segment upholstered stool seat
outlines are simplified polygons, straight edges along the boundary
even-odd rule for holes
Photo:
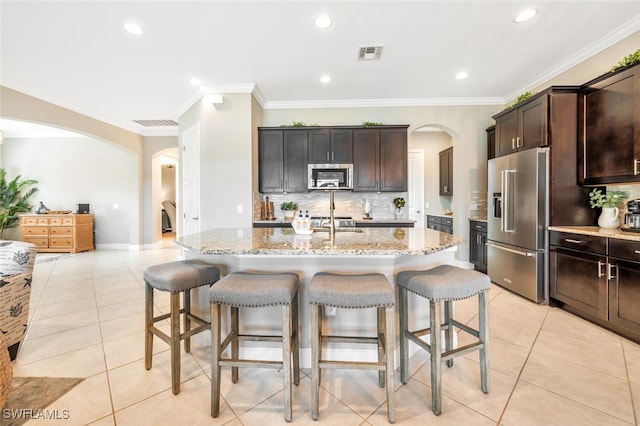
[[[478,349],[480,354],[481,388],[484,393],[489,393],[489,345],[488,300],[487,293],[490,288],[490,280],[488,276],[477,271],[464,269],[449,265],[442,265],[425,271],[405,271],[397,274],[397,283],[399,291],[400,342],[401,381],[406,384],[408,380],[408,341],[412,341],[420,347],[430,353],[432,402],[432,410],[438,416],[441,412],[442,389],[441,378],[442,373],[441,362],[446,360],[448,367],[453,367],[453,359]],[[430,328],[413,331],[408,330],[408,291],[429,300],[430,314]],[[466,299],[478,295],[479,330],[475,330],[453,319],[453,301]],[[477,342],[455,349],[453,347],[454,326],[478,338]],[[445,351],[442,350],[441,331],[445,331]],[[431,337],[429,345],[420,338],[428,333]],[[441,323],[443,303],[444,305],[444,323]]]
[[[177,395],[180,390],[180,341],[184,340],[185,351],[190,352],[190,339],[193,335],[209,329],[209,322],[191,313],[191,289],[203,286],[210,286],[220,279],[220,272],[218,268],[199,260],[182,260],[152,266],[147,268],[143,273],[146,300],[145,307],[145,367],[148,371],[152,367],[153,335],[157,336],[171,346],[171,364],[172,392]],[[154,317],[154,290],[170,292],[170,313]],[[154,323],[170,318],[170,334],[168,335],[154,325]],[[180,316],[182,312],[183,318],[184,332],[180,333]],[[183,294],[183,308],[180,310],[180,294]],[[190,325],[192,321],[199,325],[194,328]]]
[[[313,276],[308,291],[309,302],[311,306],[312,392],[312,418],[317,421],[319,413],[320,369],[337,368],[379,370],[379,386],[384,387],[386,382],[388,419],[392,424],[395,420],[394,379],[394,354],[393,350],[394,338],[394,290],[384,275],[376,273],[353,275],[348,275],[320,272]],[[377,332],[375,337],[323,335],[322,330],[323,306],[351,309],[377,308]],[[378,345],[378,362],[348,361],[326,360],[322,358],[322,346],[324,342],[362,343]]]
[[[220,397],[220,373],[223,366],[232,367],[232,382],[236,383],[238,379],[238,367],[250,367],[282,369],[284,378],[284,416],[286,421],[292,421],[292,380],[295,385],[299,384],[298,299],[299,277],[293,273],[263,273],[235,272],[224,277],[208,291],[211,310],[212,353],[211,414],[215,418],[219,415]],[[282,335],[272,336],[241,333],[239,326],[239,308],[259,308],[269,306],[282,306]],[[251,341],[282,342],[282,361],[273,361],[239,358],[239,341]],[[221,338],[221,305],[230,306],[231,314],[230,331],[223,342]],[[227,357],[222,354],[229,345],[231,346],[231,356]]]

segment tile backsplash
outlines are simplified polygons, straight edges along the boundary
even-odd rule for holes
[[[407,192],[363,193],[348,191],[335,191],[334,200],[335,206],[334,215],[339,216],[350,216],[356,219],[363,218],[365,201],[369,200],[371,207],[371,216],[376,219],[394,219],[394,211],[393,198],[400,197],[407,199]],[[268,196],[270,201],[274,203],[276,219],[283,219],[284,214],[279,205],[285,201],[292,201],[298,203],[298,210],[308,211],[310,216],[328,216],[330,195],[328,191],[315,191],[307,193],[273,194],[254,194],[254,207],[253,214],[254,220],[260,220],[260,203]],[[402,210],[404,219],[408,217],[408,210],[406,205]]]

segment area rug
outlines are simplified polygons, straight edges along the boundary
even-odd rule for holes
[[[36,264],[58,260],[73,255],[70,253],[37,253],[35,262]]]
[[[9,395],[4,408],[0,414],[0,426],[18,426],[32,419],[40,419],[61,420],[68,419],[71,413],[64,407],[48,407],[78,384],[84,380],[83,378],[32,377],[14,377]]]

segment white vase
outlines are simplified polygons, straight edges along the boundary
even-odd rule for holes
[[[402,219],[402,212],[401,208],[396,208],[395,214],[395,218],[398,220]]]
[[[600,215],[598,219],[598,223],[599,227],[603,228],[612,229],[620,227],[619,216],[619,211],[618,207],[603,207]]]

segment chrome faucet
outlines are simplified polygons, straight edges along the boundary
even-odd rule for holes
[[[335,240],[335,224],[334,207],[335,209],[334,200],[334,190],[330,190],[330,206],[329,204],[330,212],[329,219],[330,223],[329,224],[330,239],[332,246]]]

